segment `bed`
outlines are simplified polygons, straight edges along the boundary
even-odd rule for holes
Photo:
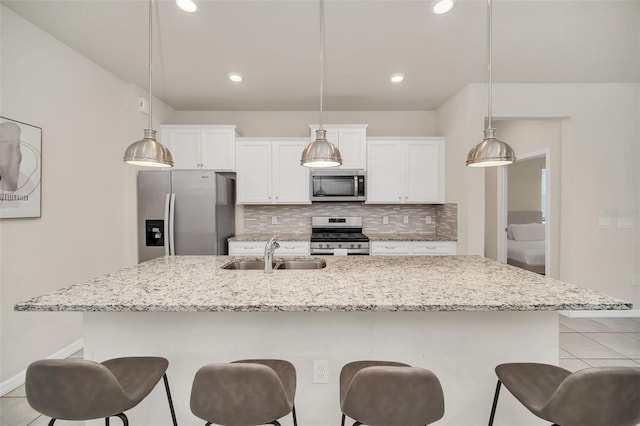
[[[539,274],[545,274],[545,226],[542,222],[542,213],[539,211],[509,211],[507,217],[507,263]]]

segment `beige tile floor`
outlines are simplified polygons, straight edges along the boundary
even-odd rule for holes
[[[640,318],[568,318],[560,315],[560,366],[571,371],[598,366],[640,366]],[[49,419],[40,415],[28,405],[25,394],[24,385],[0,398],[0,426],[48,426]],[[55,426],[78,426],[79,422],[72,422],[56,421]],[[83,357],[82,350],[71,357]]]

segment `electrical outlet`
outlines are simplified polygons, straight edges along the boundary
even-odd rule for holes
[[[274,225],[278,224],[278,217],[276,216],[272,216],[272,224]]]
[[[406,215],[403,218],[403,222],[404,224],[408,224],[409,222],[409,217],[410,216]]]
[[[432,225],[432,217],[430,216],[426,216],[426,224],[430,225],[431,223]]]
[[[313,383],[324,384],[328,383],[328,360],[313,360]]]
[[[389,223],[389,217],[387,216],[383,216],[383,224],[388,225]]]

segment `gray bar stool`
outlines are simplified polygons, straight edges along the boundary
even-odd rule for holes
[[[422,426],[430,424],[442,418],[444,414],[444,397],[441,385],[435,374],[428,370],[397,362],[379,361],[357,361],[345,365],[340,372],[340,402],[342,413],[342,426],[344,426],[346,416],[355,420],[354,426],[365,424],[371,426]]]
[[[640,423],[640,367],[600,367],[583,369],[573,373],[558,366],[535,363],[511,363],[498,365],[495,369],[498,379],[488,426],[493,424],[501,383],[533,414],[558,426],[634,426]]]
[[[53,426],[57,419],[75,421],[105,418],[105,424],[109,426],[109,417],[119,417],[125,426],[129,426],[128,419],[124,412],[138,405],[153,389],[162,377],[163,379],[174,426],[177,424],[166,373],[168,362],[164,357],[127,357],[108,360],[101,363],[79,359],[46,359],[33,362],[27,369],[25,385],[27,400],[33,409],[51,418],[48,426]]]
[[[294,401],[296,386],[296,372],[294,366],[288,361],[273,359],[238,360],[231,363],[206,365],[198,370],[193,381],[190,406],[193,414],[206,421],[206,426],[214,424],[228,426],[240,425],[245,426],[251,425],[255,426],[269,424],[280,426],[278,420],[292,412],[294,426],[297,426],[297,422]]]

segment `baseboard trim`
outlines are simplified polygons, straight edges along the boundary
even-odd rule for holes
[[[26,374],[26,370],[24,370],[3,382],[0,383],[0,396],[3,396],[24,384]],[[67,358],[83,348],[83,338],[76,341],[45,358],[48,359],[56,359]]]
[[[567,317],[572,318],[591,318],[614,317],[640,317],[640,310],[594,310],[592,311],[560,311],[561,314]]]

